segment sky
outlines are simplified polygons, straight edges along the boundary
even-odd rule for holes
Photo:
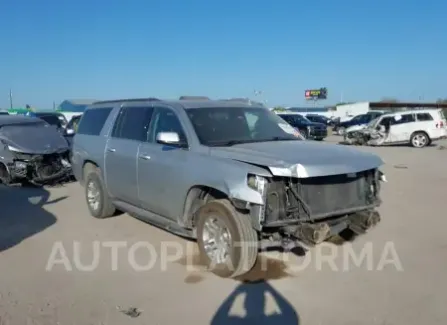
[[[387,97],[401,100],[430,101],[447,97],[447,1],[393,0],[349,1],[345,0],[319,1],[285,0],[277,1],[221,0],[107,0],[0,0],[0,108],[9,108],[9,93],[12,88],[13,105],[20,108],[28,104],[37,108],[49,108],[65,99],[110,99],[140,97],[176,98],[182,95],[207,96],[213,98],[249,97],[264,101],[270,106],[312,106],[304,100],[305,89],[328,87],[328,100],[315,104],[319,106],[345,101],[374,101]],[[257,97],[254,91],[263,91]]]

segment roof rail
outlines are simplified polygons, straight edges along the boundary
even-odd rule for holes
[[[100,104],[111,103],[128,102],[132,102],[151,101],[160,101],[160,99],[159,99],[151,97],[149,98],[142,98],[124,99],[106,100],[98,101],[91,103],[94,104]]]
[[[180,95],[179,100],[210,100],[210,98],[205,96],[181,96]]]

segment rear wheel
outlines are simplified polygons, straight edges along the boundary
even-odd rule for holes
[[[104,186],[100,172],[98,168],[90,168],[89,172],[87,173],[85,179],[85,195],[87,203],[88,208],[90,213],[93,217],[101,219],[113,216],[115,212],[115,208],[112,203],[110,198]]]
[[[426,146],[430,143],[430,140],[428,136],[425,132],[416,132],[412,134],[411,139],[411,145],[414,147],[418,148],[422,148]]]
[[[239,213],[227,199],[212,201],[204,205],[198,213],[197,232],[198,243],[201,259],[208,269],[217,275],[223,277],[237,277],[250,271],[253,267],[256,261],[258,252],[258,237],[256,231],[252,228],[250,216]]]

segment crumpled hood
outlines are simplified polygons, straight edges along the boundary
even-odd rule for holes
[[[358,125],[354,125],[350,127],[345,130],[345,133],[353,132],[361,130],[366,129],[366,126],[367,128],[368,124],[360,124]]]
[[[68,150],[68,143],[56,128],[48,125],[44,126],[40,125],[29,125],[23,127],[19,126],[5,126],[0,131],[0,139],[6,144],[15,148],[18,152],[30,154],[46,154],[58,152],[62,152]]]
[[[262,166],[268,167],[272,174],[278,176],[286,176],[303,178],[360,172],[360,171],[377,168],[384,164],[381,158],[376,155],[358,150],[354,148],[340,145],[323,143],[314,141],[280,141],[276,142],[266,142],[239,144],[229,147],[214,147],[209,150],[212,156],[231,159]]]

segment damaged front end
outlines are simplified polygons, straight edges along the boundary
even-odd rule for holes
[[[259,221],[264,246],[279,245],[283,246],[287,243],[295,242],[307,245],[314,245],[322,242],[346,229],[350,229],[357,234],[361,234],[377,224],[380,220],[380,216],[376,209],[381,203],[380,195],[380,182],[385,180],[384,175],[377,169],[371,169],[354,173],[302,178],[275,176],[269,179],[265,178],[265,185],[262,191],[265,204],[251,210],[252,218]]]
[[[72,173],[71,166],[69,162],[69,151],[45,154],[30,154],[15,152],[11,152],[12,159],[7,165],[7,170],[9,174],[10,183],[22,182],[26,181],[36,185],[42,185],[60,182],[68,179]]]

